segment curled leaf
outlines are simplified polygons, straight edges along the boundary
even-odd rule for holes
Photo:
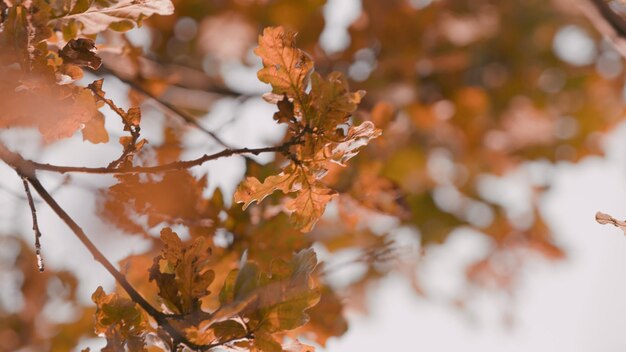
[[[136,25],[140,25],[142,20],[155,14],[162,15],[169,15],[173,13],[174,8],[171,0],[115,0],[107,1],[85,0],[78,0],[70,12],[50,20],[50,25],[64,27],[71,26],[76,22],[82,25],[82,33],[87,35],[100,33],[108,28],[119,31],[125,31],[131,29]]]
[[[369,121],[365,121],[360,126],[351,126],[346,137],[342,142],[332,145],[331,143],[330,160],[340,165],[345,166],[347,161],[356,155],[361,148],[365,146],[373,139],[377,138],[382,134],[381,130],[376,128],[373,123]]]
[[[96,48],[93,40],[84,38],[80,38],[78,39],[71,39],[63,48],[59,53],[59,56],[63,59],[63,63],[89,67],[96,70],[102,65],[102,61],[95,53]]]
[[[600,224],[610,224],[621,229],[624,233],[626,236],[626,221],[623,221],[615,219],[615,218],[608,214],[600,212],[597,212],[595,216],[595,220]]]

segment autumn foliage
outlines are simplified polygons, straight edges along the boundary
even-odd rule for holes
[[[430,249],[467,230],[488,239],[489,251],[466,268],[467,288],[504,290],[514,295],[516,276],[530,256],[558,260],[565,255],[543,222],[535,199],[548,184],[530,181],[528,193],[532,195],[521,211],[499,201],[485,185],[528,164],[577,160],[600,151],[597,135],[617,123],[622,112],[620,85],[591,66],[567,64],[554,54],[553,43],[558,29],[573,22],[595,35],[588,19],[559,1],[448,1],[362,0],[362,11],[348,26],[349,41],[339,50],[326,49],[319,39],[324,27],[321,0],[211,1],[171,0],[0,0],[0,128],[5,132],[32,128],[40,133],[31,144],[43,150],[80,134],[84,143],[115,146],[117,154],[113,160],[97,160],[97,166],[69,166],[25,158],[24,147],[0,141],[0,158],[13,170],[25,193],[23,206],[32,216],[36,245],[32,247],[17,236],[4,236],[0,243],[15,250],[15,256],[0,256],[0,271],[20,272],[23,310],[16,313],[0,304],[0,352],[25,348],[66,352],[96,335],[107,340],[103,351],[206,351],[219,349],[308,352],[347,332],[346,309],[362,309],[368,288],[389,273],[400,273],[415,286],[416,295],[430,296],[420,283],[419,268]],[[43,175],[74,181],[74,175],[109,178],[110,183],[95,190],[98,217],[128,236],[141,236],[149,245],[145,251],[112,264],[91,240],[101,233],[87,233],[81,219],[64,210]],[[98,262],[117,280],[114,290],[96,288],[88,305],[75,295],[79,283],[72,273],[45,266],[40,246],[55,240],[36,215],[43,206],[52,210]],[[284,134],[277,143],[260,147],[224,138],[219,129],[206,128],[209,113],[223,100],[262,102],[273,106],[273,128]],[[207,164],[235,157],[245,163],[245,175],[232,193],[216,186]],[[363,272],[350,282],[333,283],[334,267],[323,262],[352,251],[359,255],[345,265],[361,265]],[[261,95],[229,82],[229,69],[256,69],[258,80],[267,86]],[[60,323],[39,313],[52,300],[69,301],[75,312],[73,321]],[[128,88],[127,99],[113,99],[107,82],[114,81]],[[624,223],[599,212],[598,221],[625,228]],[[189,145],[194,133],[207,144],[200,150]],[[449,302],[462,307],[463,293]],[[147,35],[143,43],[131,33]],[[157,130],[158,139],[144,136]]]

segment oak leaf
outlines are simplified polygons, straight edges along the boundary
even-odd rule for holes
[[[333,144],[329,144],[330,148],[330,160],[340,165],[345,166],[347,161],[357,155],[359,150],[366,145],[373,139],[377,138],[382,134],[381,130],[376,128],[373,123],[369,121],[365,121],[360,126],[351,126],[348,131],[347,135],[344,140],[339,143]]]
[[[285,94],[290,97],[299,99],[308,84],[309,77],[313,69],[313,63],[310,57],[306,53],[295,46],[295,39],[296,33],[281,27],[269,27],[264,29],[263,35],[259,36],[259,46],[255,49],[255,53],[262,59],[264,67],[258,72],[258,78],[263,82],[270,84],[273,88],[272,92],[276,94]]]
[[[274,114],[273,118],[276,122],[281,123],[295,122],[295,116],[294,105],[285,94],[282,99],[276,103],[279,111]]]
[[[97,112],[95,116],[85,124],[82,130],[83,139],[95,144],[100,143],[105,143],[109,141],[109,136],[107,131],[105,128],[105,119],[103,113]]]
[[[62,138],[70,137],[84,125],[98,114],[96,101],[90,90],[84,88],[72,86],[60,86],[42,77],[36,77],[29,81],[24,80],[19,87],[12,87],[12,82],[8,82],[0,78],[0,104],[3,108],[3,112],[0,118],[0,127],[8,128],[13,127],[37,127],[46,142],[52,142]]]
[[[244,338],[247,334],[246,328],[242,324],[237,321],[233,320],[227,320],[219,322],[214,323],[208,328],[213,330],[213,335],[217,338],[218,342],[222,343],[239,338]]]
[[[270,334],[264,333],[256,334],[254,339],[253,344],[251,351],[256,352],[283,352],[280,342],[279,344]]]
[[[50,20],[50,25],[64,27],[71,26],[76,22],[81,24],[81,32],[87,35],[96,34],[109,28],[118,31],[126,31],[135,27],[135,25],[141,25],[141,21],[146,18],[156,14],[161,15],[169,15],[173,13],[174,9],[172,2],[169,0],[78,0],[68,12]]]
[[[295,226],[306,232],[311,231],[314,225],[323,214],[327,204],[335,197],[337,196],[337,193],[320,184],[313,184],[306,187],[299,191],[297,196],[287,201],[285,205],[286,210],[291,212],[292,220]]]
[[[209,287],[215,277],[214,271],[209,268],[209,263],[211,251],[210,242],[203,237],[197,237],[192,243],[185,245],[174,231],[165,227],[161,232],[161,239],[164,244],[161,254],[155,258],[153,266],[150,270],[150,281],[155,280],[159,289],[159,295],[167,306],[178,313],[184,314],[200,310],[200,299],[210,294]]]
[[[96,304],[97,308],[95,315],[95,330],[96,334],[103,334],[107,340],[107,345],[101,350],[104,352],[111,352],[124,351],[126,345],[130,351],[145,351],[145,342],[144,337],[149,327],[148,319],[143,311],[132,300],[120,297],[115,293],[107,295],[100,286],[92,295],[92,301]]]
[[[95,53],[96,48],[93,40],[85,38],[81,38],[77,39],[71,39],[63,48],[59,53],[60,56],[66,64],[72,64],[80,66],[85,66],[96,70],[102,65],[102,61]]]
[[[243,210],[245,210],[248,206],[254,202],[260,202],[275,191],[280,190],[284,193],[291,192],[292,186],[298,175],[297,173],[282,172],[278,175],[267,177],[262,183],[254,177],[248,177],[237,189],[234,195],[235,202],[239,203],[243,203]]]
[[[263,60],[263,67],[257,74],[261,81],[271,84],[273,91],[264,96],[264,100],[277,105],[278,111],[274,116],[275,121],[291,123],[290,132],[292,136],[290,151],[283,151],[292,161],[279,175],[267,177],[263,183],[253,177],[249,177],[241,183],[234,196],[235,202],[242,203],[244,211],[252,202],[260,202],[275,191],[280,189],[284,194],[295,193],[294,197],[284,202],[284,211],[290,214],[294,225],[305,232],[310,231],[322,215],[326,206],[336,193],[319,181],[327,174],[329,167],[328,163],[333,162],[343,165],[372,139],[377,137],[382,133],[370,122],[366,122],[356,127],[350,126],[349,120],[365,93],[364,91],[350,92],[347,80],[341,73],[333,72],[325,79],[320,75],[313,72],[313,63],[309,56],[295,46],[295,33],[281,27],[265,28],[263,35],[259,37],[259,47],[254,51]],[[349,126],[346,136],[342,131]]]
[[[311,105],[313,113],[307,117],[310,124],[323,130],[333,131],[337,125],[345,123],[353,112],[354,112],[365,95],[365,91],[350,92],[347,80],[344,75],[338,72],[332,72],[325,81],[318,73],[313,73],[311,81],[312,85],[311,92]]]

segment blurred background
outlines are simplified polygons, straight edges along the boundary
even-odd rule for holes
[[[333,326],[321,351],[626,351],[626,239],[618,228],[596,224],[594,214],[599,211],[626,218],[626,125],[623,121],[626,90],[620,42],[592,2],[569,0],[536,1],[392,0],[176,0],[174,16],[156,16],[129,33],[102,33],[96,41],[106,69],[85,74],[84,85],[104,76],[107,95],[122,107],[142,105],[142,135],[155,149],[166,145],[174,128],[182,160],[223,149],[201,130],[181,123],[167,107],[174,106],[231,147],[259,147],[281,143],[286,129],[271,119],[276,109],[260,97],[270,89],[255,77],[262,62],[251,52],[264,26],[283,25],[298,31],[298,45],[312,55],[318,72],[340,71],[349,77],[351,88],[368,91],[354,121],[373,120],[385,132],[344,169],[331,170],[329,184],[343,194],[328,209],[312,233],[302,236],[325,263],[324,282],[335,294],[349,327]],[[90,295],[99,284],[112,290],[116,284],[44,204],[37,203],[47,275],[38,275],[33,255],[30,211],[22,195],[22,183],[7,166],[1,165],[0,210],[0,334],[0,351],[75,350],[104,347],[104,342],[89,334]],[[42,180],[112,262],[149,252],[158,229],[142,229],[142,235],[128,236],[135,228],[106,216],[106,207],[114,202],[106,190],[117,182],[113,176],[39,174]],[[118,144],[90,145],[78,137],[47,144],[31,129],[1,130],[0,138],[13,149],[34,160],[65,165],[99,166],[119,156]],[[232,193],[245,175],[265,175],[282,162],[273,155],[221,159],[192,169],[194,177],[209,176],[201,195],[211,197],[218,188],[230,207]],[[241,232],[251,234],[286,231],[280,217],[267,228],[251,226],[211,232],[217,244]],[[122,135],[123,125],[109,111],[103,111],[112,142]],[[623,1],[605,2],[616,16],[626,15]]]

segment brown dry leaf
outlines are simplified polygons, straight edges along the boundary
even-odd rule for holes
[[[134,28],[135,24],[140,25],[142,20],[155,14],[162,15],[169,15],[173,13],[174,9],[172,2],[169,0],[114,0],[110,1],[78,0],[70,11],[66,14],[50,20],[49,25],[65,27],[73,25],[73,23],[78,22],[82,25],[82,33],[87,35],[99,33],[109,28],[119,31],[125,31]]]
[[[126,345],[130,351],[143,351],[145,343],[144,336],[149,326],[147,315],[136,303],[129,299],[121,297],[117,293],[106,294],[101,286],[92,294],[92,301],[96,304],[97,308],[95,316],[95,333],[104,335],[107,339],[107,345],[102,351],[124,351]]]
[[[610,224],[621,229],[624,233],[626,236],[626,221],[623,221],[615,219],[615,218],[608,214],[600,212],[597,212],[595,216],[595,220],[600,224]]]
[[[86,66],[96,70],[102,65],[102,61],[95,53],[96,48],[93,40],[84,38],[77,39],[73,39],[68,42],[59,53],[60,56],[66,64],[73,64],[79,66]]]
[[[94,117],[91,120],[87,122],[82,130],[83,139],[95,144],[100,143],[107,143],[109,140],[109,136],[107,131],[105,127],[105,119],[103,114],[99,112],[98,111]]]
[[[0,77],[0,104],[3,108],[3,112],[0,118],[0,128],[23,127],[37,127],[43,136],[46,142],[52,142],[59,139],[70,137],[85,124],[97,115],[97,106],[93,95],[90,90],[84,88],[71,86],[58,86],[38,76],[29,81],[22,81],[20,87],[10,87],[18,80],[9,83]]]
[[[199,311],[201,304],[200,300],[210,294],[209,287],[215,278],[215,272],[208,267],[211,254],[210,242],[204,237],[198,237],[191,243],[183,244],[178,235],[169,228],[164,228],[161,232],[161,240],[164,245],[160,255],[156,257],[150,272],[149,281],[154,280],[159,288],[159,295],[166,306],[172,311],[182,314],[186,314]]]
[[[163,173],[160,177],[145,179],[133,174],[118,176],[118,182],[103,193],[104,197],[101,207],[104,216],[115,225],[130,232],[140,233],[143,231],[142,222],[137,219],[139,215],[147,214],[147,226],[153,227],[162,222],[169,224],[183,224],[191,227],[208,228],[212,227],[216,219],[216,210],[203,195],[203,190],[206,186],[207,178],[196,179],[189,172],[185,171],[171,171]]]
[[[289,101],[289,98],[285,95],[283,95],[283,99],[276,103],[279,111],[274,114],[273,117],[274,120],[279,123],[286,123],[290,122],[295,121],[295,117],[294,106],[293,102]]]
[[[263,35],[259,37],[259,47],[255,48],[255,53],[262,59],[264,67],[258,73],[259,80],[272,85],[273,93],[278,94],[285,94],[290,97],[300,99],[301,95],[308,84],[309,77],[313,69],[313,63],[310,57],[303,51],[295,47],[295,39],[296,33],[281,27],[269,27],[264,30]]]
[[[373,139],[377,138],[382,134],[381,130],[376,128],[373,123],[369,121],[365,121],[360,126],[351,126],[344,141],[333,145],[329,145],[331,149],[330,154],[330,160],[340,165],[345,166],[347,161],[357,155],[360,149],[368,144]]]
[[[285,207],[287,211],[291,212],[291,217],[296,227],[300,228],[304,232],[310,232],[315,224],[323,214],[327,204],[337,195],[337,193],[320,184],[314,184],[300,191],[296,198],[291,199],[286,202]]]
[[[278,175],[267,177],[262,184],[256,177],[248,177],[237,189],[234,195],[235,202],[239,203],[243,203],[243,210],[245,210],[248,206],[254,202],[260,202],[275,191],[280,190],[284,193],[290,193],[292,188],[293,183],[297,178],[298,174],[295,172],[283,172]]]
[[[349,117],[357,108],[362,99],[365,95],[365,91],[350,92],[347,80],[340,72],[332,72],[325,81],[318,73],[313,73],[311,81],[312,85],[311,91],[313,114],[307,117],[312,125],[325,130],[333,130],[338,125],[345,123]]]

